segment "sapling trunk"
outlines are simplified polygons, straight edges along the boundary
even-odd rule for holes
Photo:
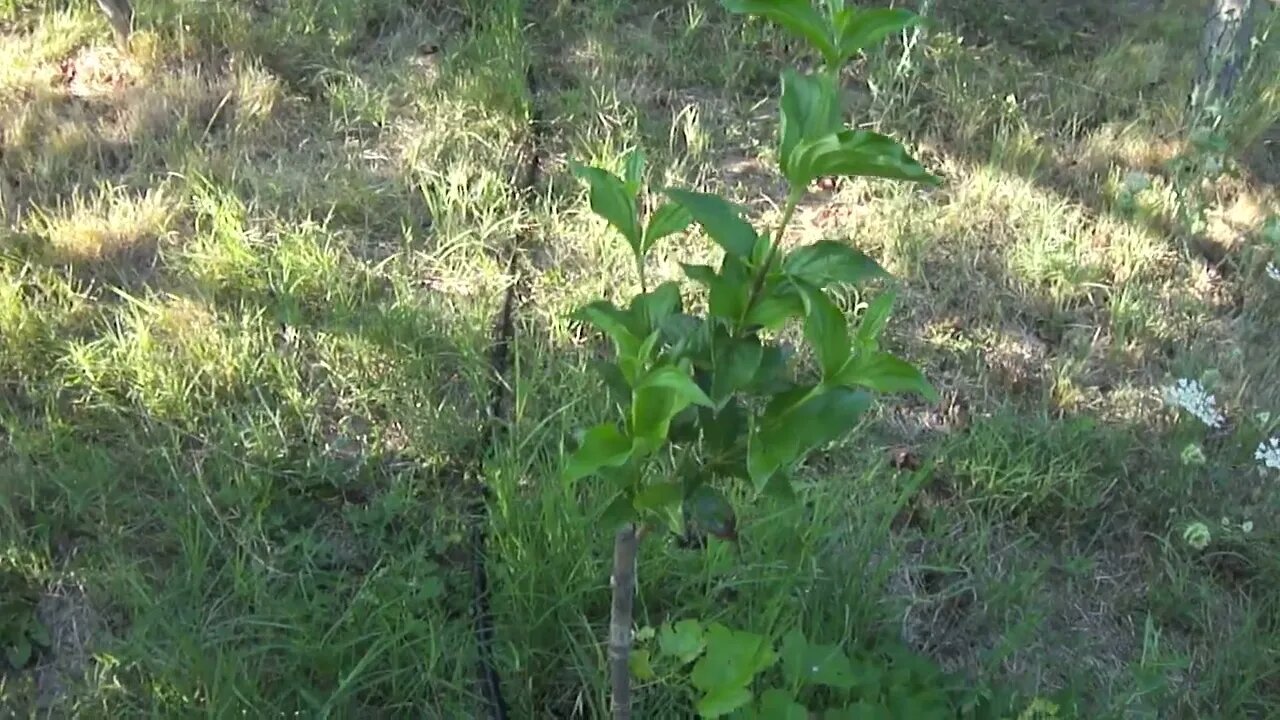
[[[612,600],[608,647],[611,682],[611,694],[614,720],[631,720],[631,693],[629,659],[632,641],[633,607],[638,539],[635,524],[629,523],[618,530],[615,536],[612,578]]]

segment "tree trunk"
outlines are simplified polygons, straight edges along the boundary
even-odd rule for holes
[[[608,646],[611,681],[611,696],[614,720],[630,720],[632,715],[629,659],[632,641],[633,607],[638,539],[635,525],[629,523],[618,530],[615,538],[612,583],[612,602]]]
[[[116,36],[117,42],[121,49],[127,49],[133,22],[133,10],[128,0],[98,0],[98,4],[104,13]]]
[[[1201,49],[1201,66],[1192,100],[1198,109],[1202,109],[1217,100],[1229,99],[1239,79],[1248,58],[1253,27],[1251,10],[1254,0],[1213,0],[1205,26]]]

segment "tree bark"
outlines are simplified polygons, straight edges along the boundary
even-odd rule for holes
[[[1197,80],[1194,100],[1201,109],[1216,99],[1229,99],[1247,61],[1253,27],[1251,10],[1254,0],[1213,0],[1205,26],[1201,49],[1201,68]]]
[[[98,0],[98,5],[104,13],[116,36],[117,42],[121,49],[127,49],[132,28],[133,20],[133,10],[128,0]]]
[[[629,661],[632,641],[633,608],[636,574],[636,561],[638,538],[635,525],[628,523],[617,531],[615,538],[612,583],[612,600],[608,647],[611,681],[612,717],[616,720],[628,720],[632,717],[631,706],[631,683]]]

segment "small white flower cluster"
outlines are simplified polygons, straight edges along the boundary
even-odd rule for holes
[[[1267,264],[1266,271],[1267,275],[1273,280],[1280,282],[1280,268],[1273,262]]]
[[[1181,408],[1195,416],[1210,428],[1220,428],[1226,419],[1216,407],[1216,400],[1198,381],[1184,378],[1178,380],[1175,384],[1166,388],[1165,396],[1168,403]]]
[[[1280,470],[1280,437],[1274,437],[1267,441],[1263,441],[1258,447],[1255,454],[1255,458],[1265,467]]]

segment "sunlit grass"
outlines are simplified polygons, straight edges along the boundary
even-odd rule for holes
[[[119,52],[93,4],[0,3],[0,493],[0,559],[8,581],[35,595],[54,642],[30,667],[0,674],[0,707],[89,715],[477,716],[468,534],[470,483],[483,477],[492,488],[489,558],[500,670],[515,715],[599,716],[606,706],[602,636],[608,609],[608,539],[595,532],[601,488],[560,482],[561,454],[576,430],[601,418],[606,401],[589,362],[604,350],[568,313],[597,296],[620,300],[637,287],[628,250],[587,210],[568,160],[615,167],[633,146],[648,152],[651,184],[726,190],[763,224],[775,221],[780,190],[772,175],[777,70],[794,50],[763,23],[739,24],[710,3],[465,3],[432,11],[402,0],[270,6],[166,0],[141,5],[130,53]],[[1020,3],[986,14],[948,8],[905,64],[894,45],[845,78],[851,119],[903,138],[947,181],[936,191],[843,180],[804,204],[788,244],[828,238],[852,242],[894,271],[900,302],[886,342],[923,365],[945,399],[935,407],[888,400],[858,434],[833,446],[800,473],[801,505],[744,504],[741,544],[684,549],[657,533],[645,541],[640,568],[640,623],[697,616],[767,633],[798,625],[822,642],[906,643],[977,689],[1059,698],[1087,718],[1139,710],[1160,717],[1268,717],[1276,711],[1274,487],[1255,475],[1248,455],[1280,408],[1280,362],[1274,349],[1280,284],[1266,285],[1262,224],[1280,211],[1276,190],[1248,166],[1204,186],[1207,226],[1201,234],[1182,226],[1172,162],[1187,150],[1183,124],[1198,38],[1187,2],[1099,25],[1096,2],[1033,18]],[[493,318],[512,284],[519,299],[505,434],[475,459],[493,380],[486,358]],[[1208,374],[1237,435],[1207,438],[1178,423],[1158,395],[1168,378]],[[1275,87],[1255,74],[1230,130],[1234,156],[1249,156],[1276,116]],[[694,231],[654,249],[650,279],[680,279],[680,262],[714,262],[715,248]],[[1252,535],[1222,531],[1206,554],[1181,542],[1184,521],[1255,523]],[[675,692],[641,686],[640,717],[671,717],[687,705]],[[1184,465],[1179,456],[1189,442],[1203,443],[1206,465]],[[534,188],[521,187],[532,152],[541,164]],[[503,253],[523,237],[513,277]]]

